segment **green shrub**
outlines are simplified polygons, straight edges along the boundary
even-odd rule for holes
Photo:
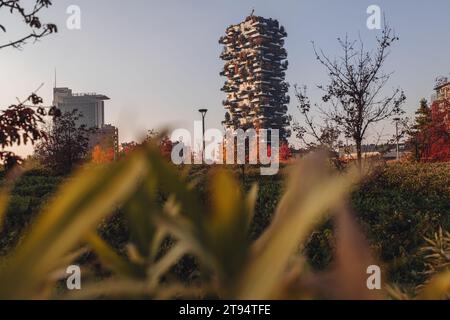
[[[32,170],[26,172],[26,174],[19,179],[15,185],[8,206],[7,214],[4,223],[5,226],[0,234],[0,255],[6,254],[10,248],[14,246],[20,239],[24,230],[28,227],[37,213],[40,209],[42,204],[52,195],[56,188],[62,180],[63,177],[53,176],[46,170]],[[0,177],[3,178],[3,172]]]
[[[364,181],[351,197],[351,203],[360,224],[374,251],[384,264],[388,273],[388,280],[404,287],[414,287],[425,280],[425,262],[419,248],[424,245],[424,237],[429,236],[441,226],[445,230],[450,230],[450,164],[395,164],[380,168]],[[49,175],[48,172],[33,171],[27,173],[15,186],[10,203],[4,230],[0,238],[0,253],[4,254],[20,237],[21,232],[29,225],[42,204],[52,193],[63,178]],[[272,221],[273,214],[284,191],[284,167],[278,176],[260,176],[258,169],[247,166],[245,170],[245,179],[242,175],[242,167],[236,167],[234,172],[238,181],[245,184],[244,188],[247,192],[253,183],[258,183],[259,189],[254,216],[250,229],[250,239],[257,239]],[[332,222],[328,221],[311,234],[305,245],[304,252],[310,265],[316,270],[326,269],[334,257],[335,239]],[[121,210],[101,224],[100,234],[109,244],[120,252],[124,252],[125,244],[130,241],[128,227]],[[204,203],[209,201],[206,194],[206,177],[211,168],[202,166],[190,166],[189,171],[189,180],[196,183],[195,189]],[[185,280],[191,278],[196,272],[196,262],[188,257],[183,259],[173,268],[173,272]],[[161,194],[158,199],[160,203],[166,202],[167,197]]]
[[[373,249],[387,268],[389,280],[405,286],[414,287],[425,280],[425,262],[419,248],[425,244],[424,237],[429,236],[441,226],[446,230],[450,230],[450,164],[400,164],[388,165],[380,168],[365,180],[353,194],[351,199],[351,203],[359,222],[367,237]],[[283,180],[280,175],[273,177],[262,177],[254,172],[246,177],[247,183],[258,182],[260,190],[258,196],[255,215],[251,230],[251,235],[253,239],[258,237],[271,222],[273,213],[283,191]],[[316,270],[322,270],[328,267],[334,256],[335,240],[332,221],[328,221],[312,233],[305,246],[304,251],[310,265]]]
[[[441,226],[446,230],[450,230],[450,164],[397,164],[387,166],[365,181],[352,198],[352,204],[357,213],[361,225],[383,262],[387,263],[390,281],[409,284],[418,284],[424,280],[423,272],[425,265],[419,249],[424,243],[424,237],[429,236]]]

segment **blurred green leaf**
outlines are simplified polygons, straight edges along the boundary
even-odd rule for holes
[[[249,245],[248,227],[249,213],[241,190],[237,182],[228,171],[222,170],[217,170],[212,175],[210,179],[210,186],[209,190],[211,202],[211,214],[206,217],[205,222],[205,227],[208,231],[207,240],[207,245],[217,260],[220,267],[218,271],[219,275],[223,282],[224,287],[230,284],[245,261]]]
[[[450,270],[441,273],[434,276],[428,285],[426,285],[422,292],[419,296],[420,299],[430,300],[449,299],[450,297]]]
[[[120,256],[99,236],[93,232],[90,232],[86,237],[87,242],[99,257],[103,264],[119,275],[134,278],[143,278],[145,275],[145,271],[143,268],[128,261],[124,258]]]
[[[59,259],[80,242],[85,235],[96,227],[99,221],[110,213],[112,209],[134,191],[141,177],[148,171],[143,153],[136,153],[127,160],[111,166],[87,169],[82,170],[59,190],[58,195],[43,211],[18,250],[10,259],[5,269],[1,270],[0,277],[0,297],[19,298],[28,297],[34,293],[42,280],[58,263]]]
[[[6,188],[2,187],[1,189],[0,187],[0,232],[3,228],[3,226],[7,208],[9,200],[9,196],[10,192],[11,191]]]
[[[258,196],[258,191],[259,189],[257,183],[253,184],[245,200],[246,209],[247,213],[247,230],[249,230],[249,228],[254,217],[256,205],[256,203]]]
[[[260,240],[256,243],[254,256],[250,258],[249,263],[242,275],[238,293],[238,299],[269,299],[281,281],[282,274],[286,269],[289,259],[299,246],[312,231],[314,227],[324,218],[326,213],[337,203],[346,197],[358,179],[359,173],[355,169],[343,175],[335,175],[322,179],[318,179],[326,170],[321,166],[317,164],[314,158],[309,158],[300,170],[291,176],[291,182],[285,195],[281,201],[276,214],[275,220]],[[297,179],[303,179],[307,182],[302,182],[301,189],[295,188],[301,180]]]

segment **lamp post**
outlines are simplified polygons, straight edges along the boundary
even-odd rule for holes
[[[204,161],[205,155],[205,121],[205,117],[208,110],[206,109],[199,109],[198,111],[201,113],[202,117],[202,158]]]
[[[398,161],[400,157],[399,154],[399,137],[398,128],[398,124],[400,120],[400,118],[394,118],[393,120],[395,121],[396,127],[396,160]]]

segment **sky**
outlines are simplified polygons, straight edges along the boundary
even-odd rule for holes
[[[44,82],[38,93],[43,97],[46,105],[51,105],[55,68],[57,72],[57,86],[73,88],[74,92],[96,92],[109,96],[105,109],[105,121],[118,127],[121,142],[137,139],[147,130],[167,126],[192,130],[194,121],[201,119],[198,109],[207,107],[206,128],[220,128],[225,112],[221,103],[226,97],[220,90],[226,78],[218,76],[224,63],[219,58],[222,48],[218,41],[230,24],[240,23],[254,8],[255,14],[279,20],[289,34],[286,41],[289,63],[286,79],[290,84],[307,85],[313,101],[319,101],[320,93],[314,86],[328,81],[326,71],[314,58],[311,41],[332,57],[340,55],[336,38],[347,35],[355,39],[360,34],[368,48],[373,44],[379,31],[366,28],[367,7],[374,4],[380,7],[401,40],[393,47],[384,70],[388,72],[395,71],[386,89],[401,87],[408,97],[404,108],[407,115],[412,116],[420,99],[431,95],[435,77],[450,73],[449,52],[450,0],[421,1],[343,0],[338,1],[310,0],[242,0],[237,1],[199,0],[59,0],[42,14],[43,21],[58,24],[59,32],[43,39],[37,43],[25,45],[21,51],[12,48],[0,50],[0,109],[5,107],[27,96]],[[1,9],[0,20],[7,29],[7,34],[0,34],[0,44],[13,39],[25,32],[19,20]],[[70,5],[77,5],[81,10],[81,30],[69,30],[65,24],[70,15],[66,11]],[[389,121],[373,127],[366,142],[374,142],[376,132],[388,138],[393,132],[393,124]],[[291,102],[288,112],[295,118],[301,118],[291,89]],[[30,147],[19,149],[20,154],[30,152]]]

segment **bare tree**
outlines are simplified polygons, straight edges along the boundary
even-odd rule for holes
[[[369,127],[373,124],[404,112],[400,109],[406,98],[404,92],[398,88],[393,90],[391,94],[385,96],[383,92],[386,85],[393,73],[385,73],[382,69],[389,55],[391,46],[399,39],[391,28],[385,23],[381,36],[377,37],[377,44],[374,51],[367,51],[361,38],[355,41],[349,40],[347,35],[344,40],[337,38],[343,53],[341,57],[332,59],[321,50],[317,49],[313,41],[313,47],[316,58],[327,70],[330,82],[325,85],[319,85],[318,88],[324,92],[322,99],[324,106],[316,106],[324,118],[325,123],[334,123],[339,131],[347,137],[353,139],[356,146],[357,158],[360,164],[362,156],[362,143]],[[309,115],[311,106],[305,92],[297,95],[300,110],[304,116],[308,116],[307,121],[307,127],[311,128],[313,124]]]
[[[319,147],[331,151],[335,149],[340,133],[338,126],[334,122],[324,119],[323,124],[318,123],[310,112],[312,106],[306,92],[306,87],[300,88],[294,85],[295,95],[299,103],[298,108],[304,120],[304,124],[302,125],[297,121],[293,121],[293,130],[296,134],[296,137],[302,141],[307,148],[312,148],[314,149]],[[319,109],[319,105],[314,104],[315,108]]]
[[[16,40],[11,41],[7,43],[0,44],[0,49],[8,47],[13,47],[19,49],[29,40],[37,41],[41,38],[58,31],[56,25],[51,23],[43,24],[38,15],[43,8],[47,8],[52,5],[51,0],[35,0],[34,5],[28,10],[23,4],[24,1],[18,0],[0,0],[0,9],[8,9],[11,14],[16,14],[23,18],[24,22],[29,28],[29,33]],[[4,25],[0,24],[0,30],[6,33],[7,29]]]

